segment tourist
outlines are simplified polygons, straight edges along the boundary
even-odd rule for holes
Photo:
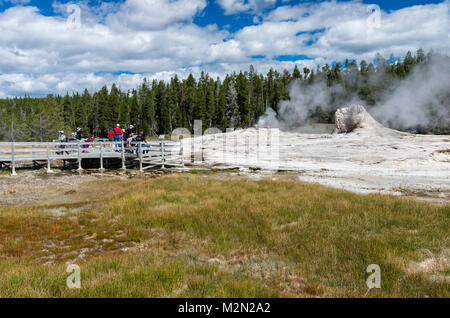
[[[136,136],[135,137],[133,132],[132,132],[130,133],[129,134],[127,139],[127,143],[129,144],[134,141],[134,139]]]
[[[93,143],[95,141],[95,137],[93,136],[92,136],[86,140],[84,146],[83,144],[83,148],[89,148],[90,146],[90,145],[86,143]],[[88,151],[82,151],[85,152],[90,152]]]
[[[128,127],[125,134],[125,139],[128,140],[133,132],[134,127],[133,125],[129,125],[129,129]]]
[[[67,139],[67,142],[73,142],[77,141],[76,137],[76,133],[74,131],[72,134],[71,132],[71,136]]]
[[[108,138],[110,142],[114,141],[115,139],[115,134],[113,129],[112,127],[108,129]]]
[[[140,147],[145,148],[148,150],[143,150],[143,153],[146,154],[149,150],[147,149],[151,147],[149,146],[151,145],[147,144],[148,141],[146,137],[145,136],[143,131],[140,131],[138,135],[135,138],[134,136],[134,141],[137,142],[144,143],[140,145],[142,146]]]
[[[60,132],[59,130],[59,134],[58,141],[60,143],[65,143],[67,142],[67,138],[66,135],[65,135],[63,130],[61,130]],[[66,147],[63,145],[59,145],[58,148],[63,149]],[[64,154],[64,152],[56,152],[56,154],[60,155]]]
[[[59,131],[59,134],[58,141],[62,143],[62,142],[66,142],[67,140],[67,139],[66,135],[65,135],[63,130]]]
[[[115,129],[114,130],[114,141],[121,141],[122,139],[122,129],[120,128],[120,124],[117,124]]]
[[[147,140],[145,136],[143,131],[140,131],[138,135],[138,137],[137,135],[134,139],[135,142],[147,142]]]
[[[75,137],[78,141],[81,141],[82,139],[81,128],[77,128],[76,132]]]

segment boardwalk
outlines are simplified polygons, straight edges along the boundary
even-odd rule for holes
[[[22,163],[31,162],[37,165],[46,165],[48,172],[51,172],[52,161],[59,161],[68,162],[72,165],[78,165],[78,169],[82,170],[83,160],[94,160],[98,159],[101,171],[104,169],[104,163],[105,159],[115,159],[122,163],[122,169],[132,166],[138,165],[141,171],[147,169],[157,167],[179,167],[184,166],[182,142],[163,140],[153,140],[146,143],[133,143],[127,146],[122,142],[97,142],[45,143],[26,142],[14,143],[0,143],[0,167],[6,167],[11,169],[13,176],[17,167]]]

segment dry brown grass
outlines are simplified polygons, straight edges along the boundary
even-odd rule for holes
[[[123,180],[106,180],[99,183],[86,184],[85,194],[92,200],[91,194],[106,188],[117,190],[106,198],[85,207],[82,193],[77,193],[80,203],[66,203],[68,215],[56,217],[42,211],[42,207],[28,208],[10,207],[0,212],[0,255],[4,260],[0,286],[4,296],[30,295],[57,296],[160,296],[164,297],[191,296],[248,297],[255,296],[292,296],[296,297],[337,296],[357,297],[367,295],[365,268],[370,264],[379,264],[382,270],[382,289],[371,291],[367,296],[448,297],[448,269],[444,266],[430,272],[410,270],[414,265],[426,261],[432,255],[441,255],[448,248],[450,205],[433,205],[408,199],[382,195],[361,196],[325,187],[287,180],[272,180],[253,181],[243,178],[228,177],[220,178],[200,174],[167,176],[159,179]],[[82,290],[74,294],[64,288],[62,265],[66,261],[80,263],[85,276]],[[31,282],[20,280],[22,276],[30,278]],[[430,251],[427,255],[420,254],[420,250]]]

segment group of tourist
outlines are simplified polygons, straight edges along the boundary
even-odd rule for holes
[[[81,141],[82,139],[81,128],[77,128],[76,132],[75,132],[71,134],[71,138],[67,138],[64,131],[63,130],[59,131],[58,141],[61,142],[77,141]]]
[[[134,126],[132,125],[128,125],[130,126],[126,129],[121,128],[119,123],[117,124],[115,128],[110,128],[108,131],[108,137],[109,141],[126,141],[127,143],[128,144],[132,142],[147,142],[147,140],[145,136],[144,135],[143,131],[141,131],[137,134],[134,133]]]
[[[126,129],[121,128],[120,124],[117,124],[115,128],[109,128],[107,134],[109,141],[114,142],[120,142],[124,141],[126,145],[130,145],[130,143],[135,142],[146,142],[148,141],[145,136],[143,131],[141,131],[136,135],[134,131],[135,126],[131,125]],[[71,138],[67,138],[65,134],[62,130],[59,133],[58,141],[62,143],[72,141],[76,142],[76,141],[80,142],[84,140],[82,135],[81,128],[77,128],[76,132],[72,133]],[[89,143],[95,141],[95,137],[92,136],[89,138],[83,141]]]

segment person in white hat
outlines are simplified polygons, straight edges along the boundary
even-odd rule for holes
[[[58,137],[59,142],[66,142],[67,140],[66,136],[65,135],[63,130],[59,131],[59,139]]]
[[[124,139],[127,140],[131,136],[133,132],[134,126],[130,124],[128,129],[126,130],[125,137]]]
[[[114,134],[114,141],[121,141],[122,139],[122,129],[120,128],[120,124],[117,124],[115,129],[113,130]]]

